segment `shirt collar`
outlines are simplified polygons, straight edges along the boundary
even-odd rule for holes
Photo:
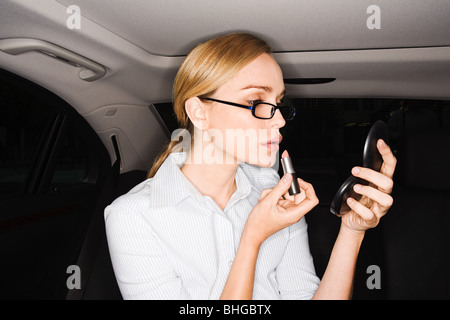
[[[174,206],[186,198],[192,197],[203,204],[206,200],[205,198],[180,170],[187,158],[187,152],[174,152],[169,155],[150,182],[151,186],[150,199],[150,207],[163,207]],[[237,189],[230,200],[235,200],[240,199],[250,194],[252,188],[257,190],[245,173],[241,167],[246,164],[241,164],[238,168],[236,174],[236,185]]]

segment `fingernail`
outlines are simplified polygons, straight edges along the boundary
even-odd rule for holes
[[[286,173],[283,178],[283,179],[285,183],[289,183],[291,179],[291,175],[292,176],[290,173]]]
[[[349,197],[347,200],[347,203],[351,203],[353,200],[353,199]]]
[[[357,183],[354,187],[354,189],[357,193],[358,192],[360,191],[362,186],[358,184]]]
[[[385,148],[386,146],[386,144],[382,139],[379,144],[380,144],[380,147]]]
[[[354,167],[352,170],[352,173],[355,175],[359,174],[360,170],[358,167]]]

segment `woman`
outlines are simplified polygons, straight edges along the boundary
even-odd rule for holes
[[[287,174],[280,178],[271,167],[276,161],[281,137],[279,130],[293,114],[292,109],[279,105],[285,91],[281,69],[272,56],[270,48],[264,41],[247,34],[232,34],[213,39],[199,45],[187,56],[176,77],[174,85],[174,109],[181,126],[185,131],[184,139],[174,139],[155,161],[146,180],[112,203],[105,211],[106,227],[110,252],[118,284],[125,299],[344,299],[351,298],[352,282],[358,252],[366,230],[375,227],[392,204],[392,181],[396,160],[389,148],[380,140],[377,146],[385,161],[381,173],[364,168],[354,168],[353,174],[370,182],[373,186],[356,186],[355,191],[363,195],[360,202],[350,199],[348,203],[352,211],[342,217],[341,227],[326,271],[321,281],[316,276],[308,244],[307,225],[303,216],[319,203],[311,184],[298,178],[301,194],[290,196],[288,191],[293,175]]]

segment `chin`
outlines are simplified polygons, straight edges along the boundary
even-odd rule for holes
[[[278,158],[278,151],[276,152],[271,152],[270,154],[262,156],[260,155],[257,159],[257,161],[248,161],[247,163],[261,167],[269,168],[279,163]]]

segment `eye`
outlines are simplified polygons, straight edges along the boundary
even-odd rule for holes
[[[258,100],[249,100],[248,103],[253,106],[256,104],[263,102],[264,101],[260,99]]]

